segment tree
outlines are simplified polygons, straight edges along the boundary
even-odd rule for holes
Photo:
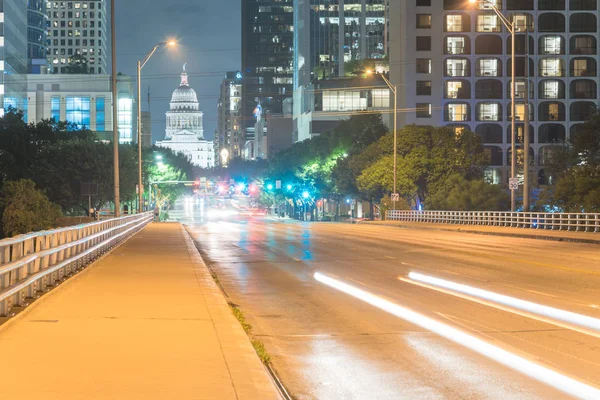
[[[430,195],[427,203],[428,209],[435,210],[477,211],[494,210],[502,211],[507,209],[510,205],[510,196],[503,188],[497,185],[490,184],[481,179],[468,180],[457,173],[448,179],[443,190],[441,189],[435,192]]]
[[[65,69],[66,74],[89,74],[88,61],[86,57],[81,54],[76,54],[68,58],[70,59],[67,67]]]
[[[579,165],[571,168],[564,173],[552,189],[551,188],[549,199],[546,199],[551,207],[555,207],[565,212],[586,212],[591,213],[596,212],[600,212],[600,166],[588,165]]]
[[[600,131],[600,113],[595,113],[589,120],[582,124],[576,125],[575,130],[569,139],[574,153],[582,164],[591,165],[595,166],[600,165],[600,135],[598,134]]]
[[[47,194],[50,199],[61,206],[66,212],[79,214],[86,211],[88,206],[88,199],[81,196],[81,183],[98,183],[98,195],[94,200],[94,206],[99,207],[114,200],[113,148],[111,144],[87,140],[61,141],[43,146],[32,170],[32,178]],[[135,186],[137,182],[137,152],[133,145],[120,145],[119,150],[120,176],[120,192],[122,202],[135,201]]]
[[[418,204],[424,201],[429,193],[443,189],[452,175],[457,174],[468,180],[482,178],[483,167],[486,163],[487,159],[478,136],[467,130],[457,136],[451,128],[409,125],[398,131],[397,152],[397,192]],[[357,188],[365,198],[378,198],[393,191],[393,138],[390,133],[369,146],[361,153],[353,156],[348,165],[356,176]]]
[[[61,215],[60,207],[50,202],[46,196],[39,190],[35,186],[34,182],[26,180],[4,182],[0,198],[0,208],[2,211],[2,230],[5,236],[12,236],[36,231],[49,229],[55,226],[56,221]]]
[[[31,172],[36,163],[36,158],[44,146],[62,141],[73,140],[94,140],[95,136],[90,131],[77,129],[74,125],[63,122],[45,120],[35,124],[26,124],[23,120],[23,112],[11,110],[0,119],[0,181],[9,180],[16,180],[32,177]]]
[[[270,159],[270,168],[267,173],[268,177],[288,182],[300,183],[319,193],[321,197],[329,197],[340,193],[333,177],[342,174],[342,170],[337,165],[350,155],[358,153],[383,136],[387,131],[380,115],[361,115],[353,116],[347,120],[343,121],[333,130],[312,139],[297,143],[291,147],[277,154]]]
[[[600,113],[595,113],[589,120],[582,124],[576,125],[575,130],[572,134],[567,145],[555,147],[549,164],[550,173],[558,178],[555,186],[546,191],[540,200],[538,208],[547,208],[556,209],[566,212],[600,212],[600,134]]]
[[[177,181],[190,181],[195,179],[195,167],[185,155],[173,151],[167,148],[160,148],[156,146],[143,152],[143,177],[144,187],[147,188],[150,182]],[[160,187],[162,195],[170,201],[174,201],[184,194],[191,190],[182,184],[156,184]]]

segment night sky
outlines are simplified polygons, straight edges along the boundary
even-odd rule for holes
[[[216,127],[217,105],[221,83],[226,71],[234,71],[240,68],[241,49],[240,24],[241,0],[220,0],[216,1],[190,0],[167,1],[163,0],[119,0],[116,5],[117,49],[117,63],[118,71],[136,77],[136,65],[155,44],[167,39],[176,38],[179,43],[176,49],[160,49],[142,71],[142,110],[148,110],[147,95],[149,86],[151,95],[150,109],[153,123],[153,140],[163,140],[165,131],[165,113],[169,107],[170,97],[179,84],[183,64],[187,63],[190,85],[197,92],[201,110],[204,114],[204,137],[211,140]]]

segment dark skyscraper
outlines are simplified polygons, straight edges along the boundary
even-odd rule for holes
[[[46,0],[28,0],[27,19],[28,23],[27,27],[28,43],[27,51],[28,63],[28,72],[35,74],[43,72],[48,68],[46,44],[47,46],[47,40],[48,18],[46,12]]]
[[[270,1],[260,0],[242,0],[242,53],[243,91],[242,108],[243,126],[252,127],[261,114],[281,114],[283,110],[283,100],[292,96],[293,65],[293,0]]]

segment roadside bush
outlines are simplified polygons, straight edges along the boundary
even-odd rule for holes
[[[467,180],[460,176],[454,175],[448,179],[445,185],[441,185],[435,193],[429,197],[427,204],[427,210],[479,211],[500,211],[507,210],[510,206],[510,196],[501,186],[489,184],[483,180]]]
[[[34,182],[30,180],[21,179],[23,180],[5,182],[0,193],[0,209],[2,212],[2,231],[5,236],[13,236],[30,232],[49,229],[56,226],[56,221],[62,214],[59,206],[49,201],[47,197],[39,190],[35,186]]]

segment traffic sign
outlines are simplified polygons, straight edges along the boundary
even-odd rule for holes
[[[509,189],[513,191],[516,190],[518,190],[519,186],[518,178],[509,178]]]
[[[398,202],[400,199],[399,193],[392,193],[391,196],[391,201],[394,202]]]
[[[281,180],[276,180],[276,189],[281,189],[282,185],[282,184]]]

